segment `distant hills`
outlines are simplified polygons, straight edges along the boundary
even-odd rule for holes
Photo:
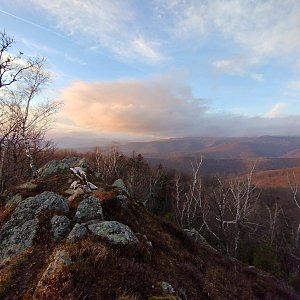
[[[231,175],[243,173],[246,169],[250,161],[257,160],[257,171],[263,171],[296,167],[300,167],[300,137],[278,136],[261,136],[259,137],[196,137],[174,138],[144,142],[110,142],[106,139],[90,139],[87,137],[76,141],[80,147],[74,148],[80,152],[90,151],[97,145],[103,148],[111,146],[115,147],[120,151],[128,155],[133,153],[142,154],[151,164],[156,165],[162,163],[167,169],[177,169],[181,171],[190,171],[190,161],[202,155],[204,159],[202,167],[202,171],[204,175],[212,175],[217,174]],[[58,144],[68,145],[72,149],[72,139],[68,138],[63,141],[61,140]]]
[[[147,142],[138,142],[125,144],[119,147],[122,152],[129,154],[133,152],[140,153],[149,160],[150,163],[154,165],[161,163],[166,167],[170,169],[178,169],[182,171],[190,171],[190,161],[202,155],[204,159],[202,167],[202,171],[204,175],[212,175],[216,174],[225,175],[231,175],[243,173],[246,169],[250,161],[256,160],[257,164],[257,170],[262,171],[289,168],[300,166],[300,137],[272,136],[260,136],[262,137],[221,138],[201,137],[181,138],[177,138]]]
[[[201,154],[206,158],[215,159],[231,159],[268,158],[282,157],[287,158],[300,158],[300,137],[262,136],[260,137],[250,137],[220,138],[202,137],[180,138],[176,138],[147,142],[140,142],[130,143],[120,146],[121,150],[126,153],[130,153],[134,151],[142,154],[147,157],[151,157],[170,158],[186,156],[197,156]]]

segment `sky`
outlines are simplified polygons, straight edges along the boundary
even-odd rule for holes
[[[102,138],[118,140],[146,140],[190,136],[224,136],[299,135],[300,123],[300,0],[133,0],[14,0],[0,0],[0,28],[17,41],[10,51],[14,53],[23,52],[24,58],[40,56],[47,58],[47,67],[53,75],[51,85],[43,92],[44,97],[62,101],[63,106],[49,135],[56,140],[64,138]]]

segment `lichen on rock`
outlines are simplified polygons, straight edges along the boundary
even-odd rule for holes
[[[115,187],[122,192],[123,192],[128,195],[129,193],[129,192],[122,179],[118,179],[111,185],[114,187]]]
[[[33,240],[36,235],[39,221],[38,218],[41,213],[47,211],[53,211],[63,213],[68,213],[69,209],[67,200],[58,194],[51,192],[44,192],[34,197],[30,197],[21,202],[16,208],[11,216],[10,220],[4,224],[0,230],[0,260],[3,260],[14,255],[15,255],[32,246]]]
[[[67,157],[61,160],[53,160],[49,162],[41,168],[38,171],[39,175],[43,177],[45,177],[53,175],[61,172],[65,170],[69,170],[71,167],[76,166],[74,165],[79,166],[83,169],[87,169],[87,164],[85,159],[78,157]]]
[[[60,215],[54,215],[51,220],[50,222],[51,224],[51,230],[54,240],[58,240],[64,237],[67,232],[69,228],[70,221],[69,220],[66,216]]]
[[[79,240],[85,237],[87,233],[87,229],[85,225],[83,224],[79,224],[77,222],[69,234],[67,238],[67,242],[74,242]]]
[[[116,221],[104,221],[100,222],[88,225],[88,227],[89,231],[96,235],[109,239],[107,240],[113,244],[122,244],[124,245],[129,244],[133,244],[138,242],[138,240],[135,234],[127,225],[120,223]]]
[[[0,261],[4,260],[10,257],[20,253],[28,248],[32,246],[35,237],[37,232],[38,226],[38,219],[32,219],[26,221],[22,223],[17,226],[11,226],[13,227],[6,226],[6,228],[2,229],[0,233]]]
[[[91,220],[96,219],[103,219],[103,212],[102,207],[98,199],[94,196],[90,196],[82,201],[79,205],[76,212],[74,219],[79,222]]]

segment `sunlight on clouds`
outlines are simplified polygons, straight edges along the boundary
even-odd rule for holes
[[[61,121],[64,117],[74,127],[80,128],[99,134],[113,135],[117,134],[143,136],[152,136],[157,138],[191,136],[230,136],[273,135],[296,135],[300,126],[300,119],[299,115],[287,116],[281,116],[286,104],[277,102],[263,117],[256,117],[230,113],[226,112],[216,113],[209,108],[207,100],[195,98],[189,85],[185,84],[183,78],[172,79],[166,76],[149,80],[136,80],[102,81],[87,82],[79,81],[62,91],[61,98],[65,104],[61,116]]]
[[[284,103],[277,103],[273,105],[270,110],[266,113],[266,117],[269,118],[275,118],[281,116],[283,111],[286,107],[287,105]]]
[[[190,87],[183,84],[178,81],[165,77],[147,81],[139,80],[127,80],[110,82],[98,81],[89,83],[85,82],[76,82],[70,87],[64,90],[62,94],[62,99],[65,103],[63,111],[76,125],[91,129],[98,130],[105,132],[114,132],[155,134],[159,136],[181,135],[187,130],[192,130],[196,126],[199,119],[206,109],[204,100],[194,98]]]

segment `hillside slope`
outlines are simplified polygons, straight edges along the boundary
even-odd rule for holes
[[[294,179],[294,175],[296,179],[300,179],[300,169],[299,167],[295,167],[293,168],[289,168],[277,169],[269,171],[265,171],[256,173],[254,177],[254,182],[258,187],[263,188],[285,188],[289,189],[289,181],[288,176],[290,176],[290,179],[293,183]]]
[[[189,299],[300,299],[295,293],[281,282],[268,274],[257,270],[230,258],[223,256],[209,246],[202,242],[194,240],[181,230],[161,219],[148,213],[143,206],[126,195],[126,189],[120,180],[112,186],[103,187],[96,191],[79,193],[79,186],[75,196],[69,188],[72,181],[68,167],[65,163],[57,162],[63,167],[49,173],[45,167],[38,179],[12,189],[11,194],[2,203],[0,219],[0,299],[136,299],[162,300]],[[88,179],[96,185],[101,185],[92,174],[87,173]]]

